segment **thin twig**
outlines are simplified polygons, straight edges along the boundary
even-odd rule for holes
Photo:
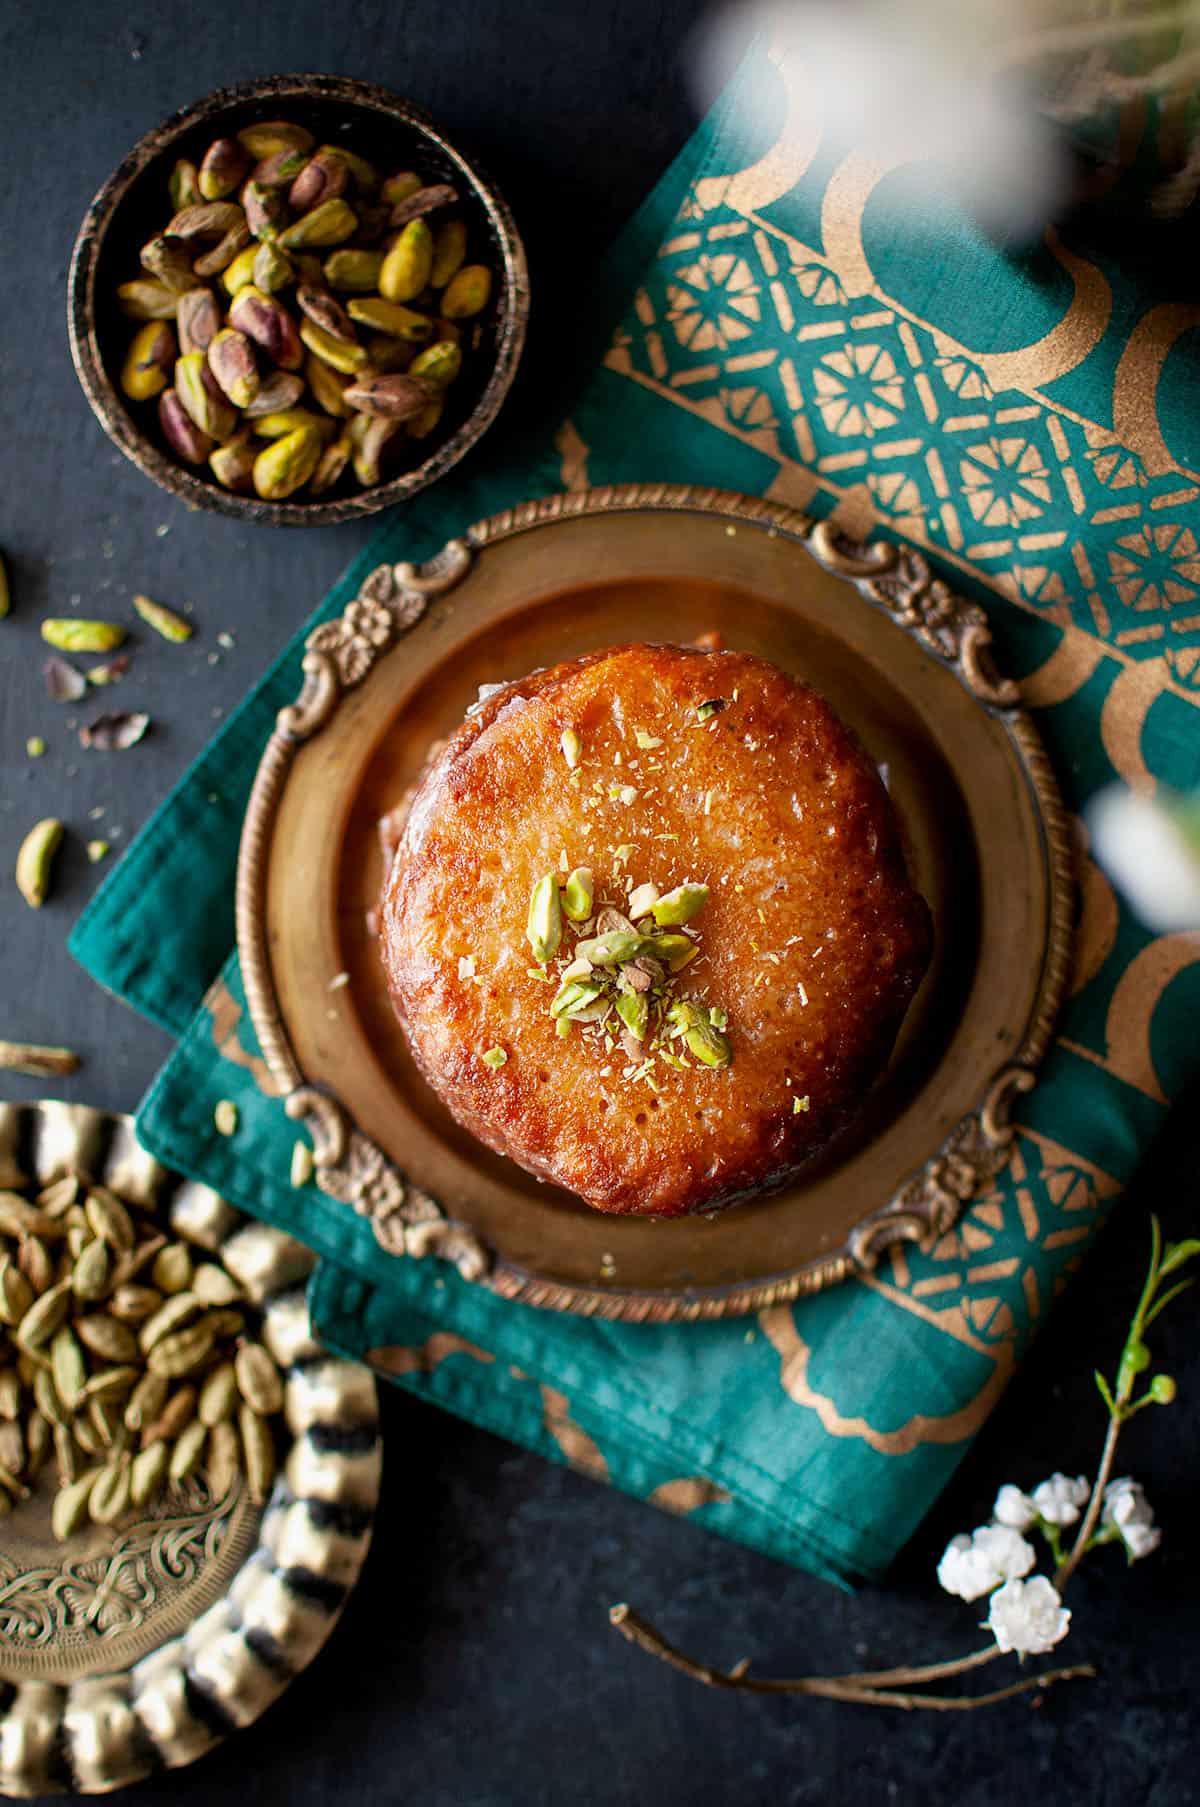
[[[753,1677],[738,1669],[728,1673],[693,1661],[672,1645],[649,1623],[626,1604],[610,1608],[610,1621],[629,1642],[696,1681],[716,1688],[764,1694],[798,1694],[866,1705],[894,1707],[901,1710],[968,1711],[1063,1681],[1094,1676],[1096,1672],[1090,1663],[1051,1671],[1022,1679],[1002,1689],[974,1697],[937,1696],[899,1692],[882,1685],[887,1679],[915,1681],[962,1673],[991,1661],[1000,1652],[994,1646],[957,1660],[916,1669],[902,1669],[859,1675],[778,1679]]]
[[[1099,1465],[1086,1511],[1070,1551],[1055,1573],[1054,1585],[1061,1594],[1075,1571],[1086,1549],[1100,1515],[1105,1489],[1109,1480],[1114,1462],[1116,1447],[1122,1424],[1120,1414],[1111,1414]]]

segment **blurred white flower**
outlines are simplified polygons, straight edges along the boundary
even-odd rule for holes
[[[1130,1477],[1122,1477],[1109,1483],[1105,1490],[1101,1522],[1116,1529],[1124,1543],[1132,1561],[1150,1554],[1161,1544],[1161,1531],[1155,1526],[1153,1510],[1146,1498],[1141,1485]]]
[[[999,1490],[993,1508],[993,1517],[997,1524],[1022,1532],[1029,1528],[1038,1516],[1037,1510],[1029,1496],[1013,1484],[1005,1484]]]
[[[1048,1579],[1039,1575],[1029,1580],[1013,1579],[1008,1581],[993,1594],[985,1627],[991,1630],[1001,1652],[1016,1652],[1021,1655],[1046,1653],[1065,1637],[1069,1628],[1071,1613],[1062,1604],[1060,1595]]]
[[[1184,825],[1189,814],[1187,805],[1177,798],[1160,799],[1116,784],[1095,795],[1085,812],[1094,855],[1144,924],[1162,934],[1200,928],[1200,844]]]
[[[1077,1522],[1090,1494],[1089,1482],[1082,1476],[1072,1478],[1059,1473],[1055,1474],[1035,1488],[1031,1497],[1036,1513],[1047,1523],[1059,1526],[1068,1526]]]
[[[941,1586],[948,1592],[969,1601],[977,1599],[1010,1578],[1025,1576],[1036,1562],[1036,1554],[1032,1546],[1013,1529],[999,1524],[978,1528],[970,1537],[960,1534],[950,1541],[938,1566],[937,1577]]]

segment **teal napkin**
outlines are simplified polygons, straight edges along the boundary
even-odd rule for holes
[[[609,255],[593,321],[598,369],[500,470],[486,456],[391,518],[313,618],[338,613],[378,562],[428,557],[468,522],[553,488],[653,478],[716,484],[796,503],[848,527],[912,540],[987,607],[1005,668],[1021,678],[1074,810],[1113,773],[1185,787],[1200,782],[1200,485],[1179,375],[1188,315],[1113,261],[1053,236],[1026,257],[1005,257],[961,217],[930,222],[878,206],[884,185],[904,181],[788,128],[788,64],[758,56],[736,81]],[[951,1233],[926,1252],[904,1246],[870,1279],[739,1322],[660,1329],[588,1322],[503,1303],[438,1262],[389,1259],[350,1208],[288,1180],[295,1129],[274,1095],[247,1013],[233,941],[233,882],[241,812],[277,708],[295,697],[309,623],[152,819],[77,925],[71,948],[95,977],[180,1037],[178,1048],[141,1106],[138,1131],[154,1154],[309,1242],[321,1255],[311,1300],[320,1334],[420,1396],[656,1504],[843,1584],[880,1575],[946,1483],[1194,1064],[1200,969],[1194,937],[1151,938],[1124,912],[1080,844],[1081,906],[1074,990],[1038,1087],[1022,1104],[1012,1162]],[[212,1108],[223,1097],[238,1105],[237,1134],[216,1135]],[[777,84],[779,106],[762,109],[763,81]]]

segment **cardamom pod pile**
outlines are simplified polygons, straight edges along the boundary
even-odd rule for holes
[[[170,177],[171,218],[139,253],[144,274],[118,287],[121,311],[139,322],[121,368],[120,385],[132,403],[156,403],[159,427],[171,451],[187,465],[206,466],[223,487],[271,501],[326,495],[350,472],[362,487],[372,486],[440,424],[447,391],[464,366],[464,334],[492,297],[492,273],[484,263],[467,263],[469,235],[453,188],[404,171],[382,179],[373,164],[344,146],[321,145],[300,125],[280,121],[255,124],[210,145],[200,164],[178,160]]]
[[[283,1406],[283,1379],[268,1349],[254,1337],[253,1309],[235,1280],[219,1262],[167,1234],[108,1189],[67,1175],[31,1199],[0,1190],[0,1517],[26,1498],[52,1456],[59,1480],[50,1523],[60,1541],[73,1536],[87,1520],[106,1526],[147,1507],[167,1488],[201,1472],[214,1498],[223,1499],[243,1477],[252,1501],[264,1504],[277,1471],[273,1419]]]

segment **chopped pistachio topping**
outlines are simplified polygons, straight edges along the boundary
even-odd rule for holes
[[[46,751],[46,742],[42,736],[30,736],[26,742],[27,755],[31,758],[37,758],[43,756]]]
[[[627,912],[631,920],[635,922],[650,914],[660,895],[658,887],[652,883],[642,883],[629,894]]]
[[[90,862],[96,864],[102,862],[107,856],[110,851],[110,845],[108,841],[101,839],[88,840],[86,846],[87,856]]]
[[[637,746],[640,750],[654,750],[660,748],[663,744],[662,738],[653,735],[641,728],[635,728],[635,738]]]
[[[573,770],[577,769],[580,763],[582,752],[582,741],[577,731],[569,726],[561,735],[560,743],[563,756],[569,769]]]
[[[594,887],[593,874],[589,868],[579,867],[570,872],[563,889],[561,903],[566,916],[573,922],[585,922],[592,912],[594,901]]]
[[[144,595],[138,594],[133,597],[133,606],[139,617],[164,638],[176,643],[184,643],[192,637],[193,627],[184,617],[162,604],[156,602]]]
[[[806,1112],[810,1109],[810,1098],[807,1094],[802,1097],[797,1096],[793,1098],[793,1114],[799,1114]]]
[[[727,706],[723,698],[713,698],[705,701],[697,706],[696,714],[699,722],[703,723],[709,720]]]
[[[562,915],[557,876],[550,872],[538,880],[532,890],[528,914],[526,934],[536,960],[543,964],[553,958],[562,940]]]
[[[722,1007],[712,1006],[709,1010],[709,1022],[718,1029],[725,1029],[728,1021],[727,1014]]]
[[[652,912],[656,923],[661,927],[675,927],[689,922],[703,910],[709,898],[709,887],[705,885],[684,883],[658,898],[654,904]]]
[[[236,1104],[228,1099],[221,1099],[216,1104],[213,1115],[214,1126],[222,1136],[229,1137],[234,1135],[238,1127],[239,1115]]]
[[[483,1064],[493,1070],[497,1070],[506,1064],[508,1057],[507,1052],[501,1047],[497,1045],[486,1050],[481,1057]]]

